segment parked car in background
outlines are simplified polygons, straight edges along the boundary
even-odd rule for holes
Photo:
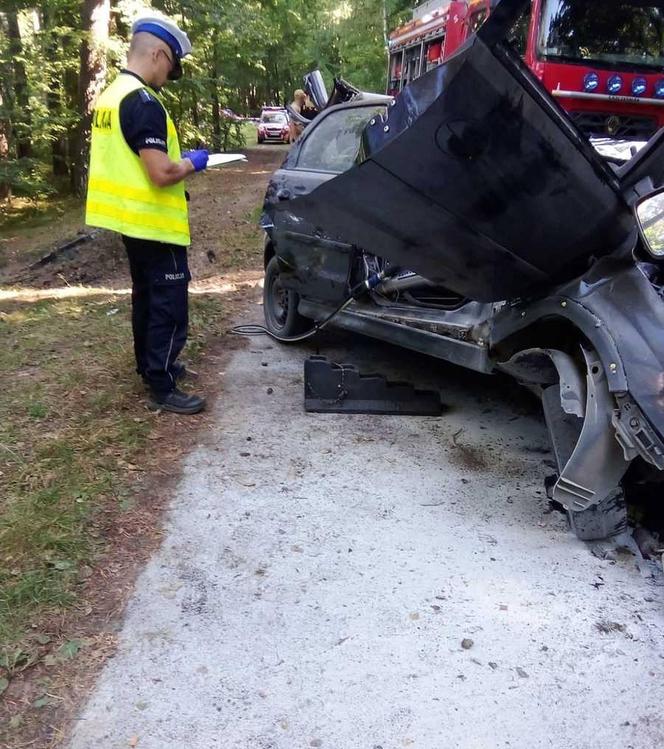
[[[222,116],[235,122],[242,122],[245,118],[242,117],[229,108],[222,108],[220,111]]]
[[[580,538],[590,540],[618,534],[626,526],[626,499],[647,495],[662,499],[664,482],[664,128],[634,155],[629,149],[602,156],[526,67],[508,38],[510,29],[529,0],[501,0],[475,37],[441,66],[412,82],[397,99],[359,93],[347,102],[325,108],[298,139],[268,185],[262,224],[266,232],[265,253],[264,314],[270,332],[289,338],[332,316],[331,324],[418,351],[482,373],[507,373],[540,397],[556,462],[556,473],[546,485],[551,498],[567,511],[571,526]]]
[[[288,114],[285,108],[277,107],[266,107],[261,110],[261,115],[257,130],[257,142],[260,144],[266,142],[289,143],[289,125]]]

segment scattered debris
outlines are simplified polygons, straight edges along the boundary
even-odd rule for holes
[[[595,624],[595,628],[602,634],[607,634],[615,632],[619,632],[624,633],[626,629],[625,625],[616,622],[608,621],[600,621]]]
[[[461,647],[465,650],[469,650],[473,647],[474,643],[473,639],[468,638],[464,638],[461,643]]]
[[[94,231],[77,237],[58,246],[39,259],[39,260],[29,266],[29,270],[33,270],[50,263],[54,261],[62,255],[66,254],[71,250],[83,244],[93,240],[98,236],[99,231]]]

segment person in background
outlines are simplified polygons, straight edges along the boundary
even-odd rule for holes
[[[297,89],[294,93],[294,99],[289,107],[299,115],[305,116],[303,111],[306,107],[307,97],[306,93],[301,89]],[[289,139],[292,144],[304,130],[304,126],[300,123],[294,121],[292,117],[289,120],[289,127],[290,131],[289,135]]]
[[[301,110],[300,114],[307,119],[311,121],[318,115],[319,111],[310,97],[307,95],[305,99],[305,103]]]
[[[192,51],[186,34],[173,22],[160,15],[142,17],[134,23],[126,67],[102,93],[96,103],[93,114],[86,213],[86,224],[120,232],[127,252],[132,281],[132,324],[137,371],[151,392],[150,408],[192,415],[204,409],[205,400],[199,396],[182,392],[176,385],[187,373],[177,359],[187,340],[188,324],[188,283],[191,279],[186,255],[190,240],[187,202],[184,185],[185,178],[206,168],[209,154],[204,149],[181,153],[176,129],[158,93],[167,82],[179,79],[182,74],[181,59]]]

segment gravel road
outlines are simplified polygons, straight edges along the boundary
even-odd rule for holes
[[[363,339],[330,334],[320,350],[335,361],[348,361],[421,386],[439,386],[449,410],[442,418],[306,415],[303,410],[302,362],[313,348],[285,348],[258,338],[236,353],[223,374],[224,393],[216,405],[216,424],[206,441],[193,449],[172,502],[162,547],[141,575],[121,632],[119,653],[108,664],[76,724],[69,749],[264,749],[537,748],[648,748],[664,745],[664,590],[662,580],[625,552],[612,561],[598,558],[569,532],[561,515],[549,512],[541,485],[551,459],[539,411],[523,392],[500,378],[485,378]]]

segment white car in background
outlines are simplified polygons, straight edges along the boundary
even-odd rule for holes
[[[265,142],[289,143],[289,126],[288,113],[284,108],[278,107],[266,107],[262,109],[257,132],[257,141],[260,145]]]

